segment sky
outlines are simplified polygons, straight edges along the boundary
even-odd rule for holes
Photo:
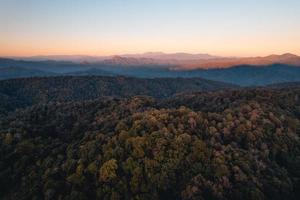
[[[99,56],[132,53],[155,52],[160,51],[168,53],[180,52],[195,53],[206,53],[224,56],[262,56],[273,54],[293,53],[300,55],[300,0],[295,0],[0,0],[0,56],[64,55],[79,54]]]

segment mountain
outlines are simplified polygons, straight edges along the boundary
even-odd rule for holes
[[[85,62],[91,62],[89,63],[99,62],[105,60],[110,59],[116,56],[118,56],[128,58],[145,58],[159,60],[175,60],[173,61],[178,60],[176,61],[183,60],[189,60],[208,59],[219,58],[219,56],[214,56],[207,54],[198,54],[178,53],[174,53],[152,52],[145,52],[147,53],[139,54],[124,54],[112,56],[99,56],[77,55],[42,55],[26,57],[11,57],[9,58],[28,61],[45,61],[49,60],[58,61],[69,61],[78,63]]]
[[[201,77],[213,80],[226,82],[236,84],[243,86],[255,86],[272,84],[276,83],[287,82],[300,81],[300,67],[296,66],[292,66],[283,64],[272,64],[274,65],[260,66],[255,66],[247,65],[235,66],[230,68],[216,69],[206,70],[202,70],[190,72],[196,74]]]
[[[48,60],[57,61],[71,61],[78,64],[83,63],[89,63],[101,65],[106,65],[104,64],[113,65],[135,66],[152,65],[167,65],[173,69],[183,70],[184,69],[196,69],[200,68],[204,69],[213,68],[226,68],[239,65],[269,65],[278,63],[283,64],[300,66],[300,57],[296,55],[288,53],[280,55],[271,55],[263,57],[223,57],[206,54],[171,53],[169,54],[161,52],[149,52],[141,54],[127,54],[111,56],[95,56],[73,55],[38,56],[18,58],[25,61],[50,61]]]
[[[5,68],[0,68],[0,80],[3,79],[21,78],[30,77],[37,77],[52,76],[56,75],[55,73],[47,72],[39,70],[23,68],[19,67],[9,67]]]
[[[102,61],[111,57],[112,56],[97,56],[79,55],[37,55],[39,56],[21,57],[11,57],[9,58],[14,59],[28,61],[50,61],[48,60],[57,61],[66,61],[78,63],[87,62],[97,62]]]
[[[300,57],[296,55],[287,53],[288,54],[276,55],[272,55],[264,57],[249,57],[241,58],[237,57],[231,58],[219,58],[207,60],[199,60],[188,63],[182,63],[184,64],[178,66],[177,69],[189,69],[206,68],[204,69],[213,68],[228,68],[233,66],[242,65],[258,65],[256,66],[263,65],[282,64],[300,66]]]
[[[51,60],[45,61],[35,61],[19,60],[4,58],[0,58],[0,68],[15,67],[23,67],[21,68],[40,70],[44,71],[57,73],[61,74],[65,74],[83,71],[94,69],[104,70],[105,71],[115,73],[120,73],[122,75],[131,74],[131,69],[135,75],[137,70],[143,71],[145,69],[153,69],[158,70],[156,69],[167,68],[171,66],[167,64],[162,64],[152,59],[144,58],[130,58],[115,56],[114,57],[97,62],[84,62],[78,63],[66,61],[55,61]]]
[[[287,53],[280,55],[273,55],[262,57],[224,57],[214,56],[207,54],[193,54],[181,53],[167,54],[160,52],[148,52],[150,53],[138,54],[125,54],[120,56],[116,56],[110,57],[102,62],[105,64],[116,65],[132,66],[155,65],[166,65],[170,68],[179,70],[190,69],[194,69],[227,68],[239,65],[260,65],[283,64],[300,66],[300,57],[296,55]]]
[[[196,60],[200,60],[204,59],[204,60],[220,58],[222,57],[216,56],[215,56],[207,54],[197,54],[179,53],[171,53],[169,54],[161,52],[146,52],[148,53],[138,54],[127,54],[121,55],[122,57],[135,58],[149,58],[159,60],[166,60],[170,62],[173,61],[183,61]]]
[[[64,61],[29,61],[0,58],[0,68],[17,67],[25,69],[36,70],[63,75],[105,75],[109,76],[118,75],[145,78],[180,77],[200,77],[207,79],[236,84],[244,86],[252,86],[273,84],[283,82],[290,82],[299,81],[300,59],[298,56],[291,54],[284,54],[282,55],[271,55],[266,57],[246,58],[217,58],[197,60],[174,61],[139,57],[127,57],[117,56],[97,62],[91,63],[87,62],[79,63]],[[189,68],[187,63],[198,63],[194,66]],[[22,71],[19,76],[16,70],[15,77],[22,77]],[[161,53],[149,53],[157,56]],[[36,76],[37,73],[30,76]]]
[[[227,68],[200,69],[188,70],[173,70],[168,68],[168,66],[163,67],[153,66],[147,66],[128,67],[126,68],[117,66],[104,69],[107,71],[113,70],[114,75],[115,74],[144,78],[149,78],[166,77],[173,78],[180,77],[184,78],[199,77],[206,79],[230,83],[243,86],[262,86],[276,83],[289,82],[300,81],[300,66],[295,66],[283,64],[274,64],[270,65],[244,65],[234,66]]]
[[[168,54],[161,52],[147,52],[149,53],[139,54],[126,54],[118,56],[114,56],[104,61],[105,63],[114,64],[120,64],[137,66],[148,65],[168,66],[170,68],[176,68],[176,66],[181,67],[194,63],[198,63],[200,61],[204,61],[217,59],[222,57],[208,55],[210,54],[198,54],[178,53]]]
[[[39,70],[47,72],[58,73],[65,73],[89,69],[89,66],[84,63],[78,64],[80,63],[75,63],[67,61],[55,61],[51,60],[45,61],[30,61],[13,59],[5,58],[0,58],[0,69],[2,68],[15,67],[19,67],[29,69]]]
[[[106,65],[129,66],[132,66],[130,67],[137,66],[150,66],[161,65],[164,63],[157,60],[150,58],[145,58],[127,57],[117,56],[113,56],[112,58],[104,60],[105,61],[99,62]]]
[[[62,75],[69,76],[117,76],[117,75],[111,72],[106,71],[101,69],[93,68],[91,69],[90,69],[83,71],[79,71],[67,73],[66,73]]]

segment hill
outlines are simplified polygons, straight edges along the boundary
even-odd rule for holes
[[[300,81],[296,82],[288,82],[280,83],[272,84],[268,85],[268,87],[275,88],[280,88],[299,87],[300,85]]]
[[[55,73],[47,72],[39,70],[23,68],[19,67],[9,67],[5,68],[0,68],[0,80],[5,79],[20,78],[33,77],[37,77],[52,76],[56,75]]]
[[[88,70],[72,72],[63,74],[63,75],[68,76],[117,76],[117,75],[111,72],[106,71],[101,69],[93,68],[92,69],[88,69]]]
[[[0,119],[0,199],[6,199],[185,199],[244,199],[248,200],[267,199],[274,200],[286,199],[297,200],[300,195],[300,150],[299,138],[300,128],[300,113],[299,88],[285,88],[283,89],[250,89],[182,94],[166,99],[156,99],[149,97],[114,98],[110,97],[87,101],[38,104],[11,113]]]
[[[270,84],[286,82],[291,82],[300,81],[300,67],[282,64],[272,64],[274,65],[260,66],[244,65],[231,67],[231,68],[216,69],[202,70],[194,70],[189,72],[191,75],[213,80],[226,82],[236,84],[243,86],[264,86]]]
[[[3,68],[17,67],[19,68],[35,70],[39,70],[47,72],[56,73],[65,73],[72,72],[89,69],[84,63],[80,64],[66,61],[58,61],[48,60],[44,61],[26,60],[21,60],[5,58],[0,58],[0,69]]]
[[[0,100],[0,107],[5,108],[18,107],[22,107],[39,103],[76,101],[96,99],[97,98],[106,96],[125,97],[139,95],[146,95],[161,98],[172,96],[176,93],[196,91],[208,91],[222,89],[228,89],[238,87],[231,84],[226,84],[221,82],[211,81],[199,78],[178,78],[174,79],[168,78],[148,79],[144,79],[125,77],[116,77],[82,76],[61,76],[59,77],[35,78],[6,80],[0,81],[0,93],[10,99],[12,101]]]

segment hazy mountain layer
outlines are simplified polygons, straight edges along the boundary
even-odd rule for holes
[[[43,76],[43,74],[72,75],[80,76],[81,75],[105,75],[112,76],[117,75],[147,78],[168,77],[197,77],[236,84],[243,86],[252,86],[274,84],[276,83],[300,81],[300,66],[299,57],[291,54],[285,54],[280,56],[272,55],[273,56],[254,58],[217,58],[203,59],[201,65],[198,65],[197,69],[187,69],[185,64],[190,61],[171,61],[163,59],[160,60],[151,58],[133,57],[124,57],[116,56],[112,58],[103,60],[99,62],[90,62],[77,63],[62,61],[27,61],[7,59],[0,59],[0,78],[5,79],[33,76]],[[209,66],[205,64],[215,67],[207,69],[201,68]],[[30,74],[30,70],[39,70],[40,74],[34,71]],[[248,63],[248,65],[237,65],[242,63]],[[9,67],[13,67],[12,68],[8,74]],[[190,62],[198,62],[196,59]],[[181,62],[186,62],[183,66]],[[20,68],[28,70],[26,72]],[[1,74],[1,69],[4,70]],[[219,65],[221,63],[223,67]]]
[[[295,65],[300,66],[300,58],[299,56],[288,53],[280,55],[271,55],[263,57],[225,57],[215,56],[207,54],[199,54],[177,53],[169,54],[161,52],[150,52],[142,54],[127,54],[112,56],[101,57],[89,56],[78,55],[70,56],[40,56],[17,58],[29,61],[45,61],[49,60],[64,61],[72,61],[78,63],[86,62],[91,63],[113,64],[136,65],[150,65],[148,64],[166,65],[166,64],[174,66],[175,65],[177,69],[186,69],[209,68],[222,68],[234,66],[239,65],[259,65],[282,64]]]

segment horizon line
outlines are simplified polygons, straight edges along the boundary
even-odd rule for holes
[[[157,53],[164,54],[181,54],[198,55],[200,54],[205,55],[219,57],[228,58],[232,57],[232,58],[236,57],[237,58],[241,58],[260,57],[264,57],[276,55],[274,56],[280,56],[289,54],[292,55],[299,56],[298,54],[289,52],[281,53],[272,53],[261,55],[246,56],[242,56],[230,55],[231,56],[213,54],[207,53],[192,53],[181,51],[172,52],[156,51],[144,51],[146,52],[134,53],[126,53],[114,54],[110,54],[104,55],[106,54],[101,55],[91,54],[43,54],[23,55],[0,55],[1,58],[23,58],[40,57],[69,56],[79,56],[96,57],[100,58],[101,57],[106,57],[121,56],[126,57],[126,55],[138,55],[149,54],[153,53],[153,54]]]

